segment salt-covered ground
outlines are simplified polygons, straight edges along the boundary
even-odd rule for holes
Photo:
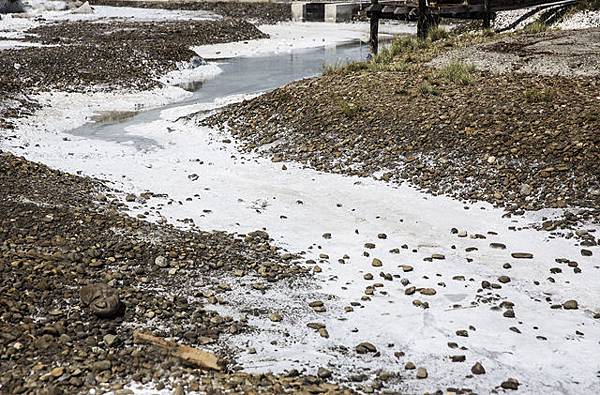
[[[570,30],[590,28],[595,28],[600,27],[600,11],[583,11],[575,13],[566,16],[562,21],[558,23],[556,27],[563,30]]]
[[[259,330],[252,334],[234,336],[227,341],[242,350],[239,360],[248,371],[281,371],[294,368],[315,374],[317,367],[325,366],[334,372],[334,379],[343,380],[364,373],[370,378],[380,369],[400,373],[403,381],[389,384],[410,393],[464,386],[486,394],[510,377],[520,380],[523,393],[596,393],[600,391],[600,321],[592,317],[600,307],[600,263],[596,249],[592,257],[583,257],[574,239],[551,239],[547,233],[526,229],[535,214],[503,219],[503,212],[484,204],[466,204],[444,197],[431,197],[408,186],[397,187],[378,181],[317,172],[291,163],[276,163],[237,151],[231,137],[180,118],[201,110],[209,110],[245,96],[223,97],[213,102],[169,107],[158,118],[130,126],[120,143],[72,135],[68,132],[104,112],[145,110],[188,98],[192,94],[179,88],[168,86],[154,91],[138,93],[46,94],[38,98],[47,105],[30,119],[20,120],[12,140],[0,140],[0,147],[63,170],[105,179],[126,193],[168,193],[169,199],[155,198],[146,205],[131,204],[133,214],[146,212],[150,220],[165,219],[177,225],[190,218],[200,228],[242,233],[264,228],[279,246],[302,254],[316,270],[315,279],[292,288],[280,286],[261,292],[227,278],[235,291],[228,295],[230,306],[219,308],[232,315],[242,314],[245,307],[263,308],[282,314],[282,322],[272,322],[264,315],[248,318]],[[366,33],[366,25],[283,25],[272,27],[273,40],[197,49],[198,54],[211,58],[274,52],[346,42]],[[357,355],[354,347],[365,340],[373,344],[382,355]],[[405,362],[428,368],[428,379],[416,380],[414,370],[404,371]],[[313,321],[325,325],[330,336],[326,339],[305,325]],[[216,76],[216,65],[196,70],[193,78]],[[515,318],[504,318],[505,307],[498,307],[503,300],[514,303]],[[483,280],[499,285],[499,276],[508,276],[510,280],[499,288],[481,289]],[[570,299],[579,301],[577,310],[551,309]],[[327,311],[318,314],[308,307],[309,301],[322,300]],[[582,272],[578,274],[566,264],[554,261],[559,257],[577,263]],[[470,369],[478,361],[485,367],[486,375],[472,375]],[[510,253],[531,252],[533,259],[514,259]],[[142,149],[134,143],[141,138],[154,143]],[[450,355],[465,355],[466,362],[450,362]],[[411,286],[431,292],[406,295]],[[372,267],[373,258],[379,258],[383,266]],[[506,249],[492,248],[491,243],[505,244]],[[180,83],[186,76],[169,76]],[[464,329],[469,337],[456,335]]]
[[[44,24],[66,21],[96,21],[101,22],[134,20],[140,22],[154,21],[201,20],[213,20],[222,19],[219,15],[206,11],[167,10],[157,9],[148,9],[129,7],[91,6],[87,5],[82,8],[66,9],[66,3],[59,1],[30,0],[24,3],[28,6],[25,13],[3,15],[0,21],[0,50],[36,45],[27,41],[26,31]]]
[[[571,30],[585,29],[592,28],[596,28],[600,27],[600,11],[586,10],[568,13],[557,23],[551,26],[550,29]],[[502,29],[506,28],[523,15],[538,8],[533,6],[530,8],[498,12],[493,27],[496,29]],[[543,9],[520,22],[516,27],[507,31],[514,31],[520,29],[537,20],[542,13],[548,11],[548,9]],[[555,4],[559,5],[560,1]]]
[[[590,393],[599,391],[600,362],[596,357],[600,341],[600,323],[591,317],[600,305],[600,266],[597,256],[583,258],[574,240],[548,238],[548,234],[527,229],[528,218],[502,219],[502,212],[484,204],[467,205],[444,197],[430,197],[407,186],[396,187],[377,181],[316,172],[290,163],[283,165],[238,152],[225,135],[176,119],[201,109],[209,109],[240,97],[164,110],[158,120],[129,127],[127,131],[133,137],[151,139],[157,144],[145,151],[134,145],[70,136],[66,131],[83,123],[93,112],[135,109],[141,102],[153,107],[184,96],[177,88],[169,88],[150,95],[50,95],[47,107],[17,128],[18,141],[3,142],[1,148],[64,170],[107,179],[126,192],[140,193],[147,190],[168,195],[176,204],[168,205],[166,200],[150,201],[152,208],[133,206],[134,213],[147,211],[150,218],[164,218],[174,223],[190,217],[198,227],[244,233],[264,227],[279,245],[315,261],[321,270],[314,282],[298,289],[274,288],[263,293],[229,280],[236,291],[228,297],[235,307],[261,307],[281,313],[284,321],[275,324],[262,315],[249,321],[262,330],[250,335],[232,337],[229,341],[243,349],[254,348],[257,354],[242,353],[240,360],[249,371],[303,369],[313,374],[318,366],[328,366],[337,378],[365,372],[369,377],[379,369],[402,372],[404,380],[396,386],[411,392],[449,387],[468,387],[485,394],[509,377],[518,379],[526,393]],[[372,342],[382,354],[378,357],[357,355],[353,348],[362,341]],[[416,380],[413,371],[403,371],[407,360],[428,369],[429,379]],[[510,282],[497,289],[480,291],[482,280],[497,283],[500,275],[510,276]],[[327,340],[305,326],[309,321],[325,324],[330,336]],[[504,308],[496,308],[503,301],[513,302],[516,318],[503,318]],[[404,294],[412,286],[436,289],[436,295]],[[557,257],[576,261],[584,273],[576,274],[567,265],[554,262]],[[323,301],[328,312],[315,314],[306,304],[317,299]],[[570,299],[579,301],[579,310],[550,309]],[[478,361],[486,368],[486,375],[471,376],[470,367]],[[511,258],[512,252],[530,252],[534,257],[529,260]],[[367,300],[361,300],[367,287],[382,283]],[[450,362],[449,355],[465,355],[466,362]],[[490,247],[491,242],[506,244],[505,251]],[[413,305],[416,299],[430,304],[427,309]],[[380,268],[370,265],[374,256],[384,263]],[[451,233],[452,228],[467,232],[467,238]],[[380,273],[391,273],[393,282],[380,277]],[[468,338],[455,335],[457,330],[467,330]],[[449,341],[466,349],[450,349]],[[553,267],[562,268],[562,273],[550,274]],[[365,273],[372,273],[375,280],[364,280]],[[354,302],[353,313],[343,310]],[[240,314],[233,306],[225,312]],[[365,243],[375,243],[374,249],[365,248]],[[429,259],[439,253],[446,259]]]

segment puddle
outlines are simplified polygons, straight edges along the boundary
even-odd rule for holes
[[[116,123],[120,123],[132,118],[139,113],[136,111],[100,111],[90,119],[97,125],[110,124]]]

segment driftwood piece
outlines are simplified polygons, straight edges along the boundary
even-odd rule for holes
[[[139,331],[134,331],[133,336],[134,343],[143,344],[148,344],[154,346],[167,352],[173,356],[180,359],[184,362],[204,369],[208,369],[220,371],[223,369],[222,362],[215,354],[185,345],[181,345],[175,342],[169,341],[151,334]]]

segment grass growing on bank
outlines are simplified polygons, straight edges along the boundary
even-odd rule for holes
[[[393,40],[389,46],[382,48],[378,54],[368,61],[360,61],[343,64],[324,65],[323,72],[324,75],[343,74],[350,72],[363,71],[406,71],[409,67],[410,57],[412,53],[429,48],[432,42],[422,40],[412,37],[401,37]],[[401,55],[406,55],[401,59],[396,59]]]
[[[548,28],[548,26],[544,23],[540,21],[536,21],[524,27],[524,31],[529,34],[533,34],[545,32]]]
[[[536,103],[549,102],[553,100],[556,94],[556,92],[551,88],[545,88],[541,89],[533,88],[529,88],[524,91],[523,94],[527,102],[532,103]]]
[[[356,115],[362,111],[363,110],[361,106],[351,102],[341,99],[336,101],[339,107],[341,112],[346,116],[350,118]]]
[[[409,53],[428,48],[429,44],[427,41],[418,39],[413,37],[402,37],[392,41],[390,45],[382,49],[372,60],[374,63],[383,64],[391,64],[398,55]]]
[[[444,39],[446,39],[450,37],[450,35],[448,31],[438,25],[434,25],[436,26],[431,27],[428,33],[428,39],[432,42],[438,41]]]
[[[404,36],[396,38],[369,61],[361,61],[323,66],[323,75],[343,75],[348,73],[364,71],[370,72],[393,71],[408,71],[422,66],[447,48],[464,46],[489,41],[489,35],[466,35],[456,36],[439,27],[433,27],[430,31],[427,39],[423,40],[412,36]],[[452,62],[435,73],[436,78],[464,85],[471,85],[475,79],[475,66],[461,62]],[[424,94],[437,94],[436,89],[425,86],[418,89]]]
[[[423,96],[430,95],[436,96],[440,93],[439,92],[432,84],[426,81],[423,81],[419,86],[419,91]]]
[[[462,62],[452,62],[447,65],[439,69],[438,74],[439,77],[452,82],[464,85],[469,85],[474,82],[474,78],[473,74],[476,70],[474,65],[469,64]]]
[[[408,65],[402,62],[391,64],[376,63],[372,61],[359,61],[355,62],[340,64],[325,65],[323,68],[323,74],[325,75],[344,74],[352,72],[365,71],[377,72],[378,71],[404,71],[408,69]]]

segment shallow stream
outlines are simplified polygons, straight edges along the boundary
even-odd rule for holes
[[[141,111],[137,114],[129,112],[125,118],[121,111],[114,114],[105,114],[99,121],[89,123],[68,132],[72,135],[118,142],[131,141],[140,148],[147,148],[155,144],[152,140],[127,133],[126,129],[132,126],[150,122],[159,119],[161,111],[201,102],[212,102],[220,98],[238,95],[249,95],[262,93],[284,85],[290,82],[320,74],[327,65],[338,65],[357,60],[366,59],[369,48],[359,41],[356,43],[312,49],[295,50],[285,54],[215,60],[210,63],[217,63],[222,72],[212,79],[204,81],[193,81],[180,86],[184,89],[194,91],[193,95],[182,101],[150,110]]]

